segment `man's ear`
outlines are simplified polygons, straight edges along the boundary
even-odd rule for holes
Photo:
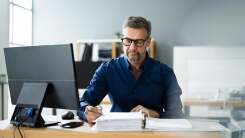
[[[151,39],[153,38],[149,37],[146,42],[146,45],[147,51],[150,47]]]

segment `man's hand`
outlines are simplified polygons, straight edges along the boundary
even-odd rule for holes
[[[87,107],[86,105],[85,114],[86,118],[88,122],[90,125],[94,124],[96,119],[100,116],[102,115],[102,108],[96,107],[95,107],[88,105]]]
[[[160,117],[159,113],[153,110],[147,108],[141,105],[139,105],[135,107],[130,111],[133,112],[141,112],[147,116],[148,117],[159,118]]]

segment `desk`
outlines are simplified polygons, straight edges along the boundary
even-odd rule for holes
[[[143,131],[127,132],[98,132],[94,130],[92,130],[89,126],[85,125],[85,126],[70,130],[61,128],[59,126],[55,126],[48,128],[22,128],[24,131],[25,138],[180,138],[178,137],[185,138],[223,138],[224,136],[224,132],[220,131],[167,131],[163,132],[157,131],[149,131],[151,130],[146,131],[142,130]],[[2,121],[0,121],[0,137],[3,138],[11,138],[13,137],[13,133],[14,127],[8,123],[10,122],[6,120]],[[18,138],[20,136],[19,135],[16,129],[16,135],[14,135]]]

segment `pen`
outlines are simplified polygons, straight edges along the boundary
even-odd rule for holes
[[[103,109],[101,105],[97,105],[96,108],[100,110],[101,110],[101,115],[103,115],[102,110]]]
[[[98,105],[95,107],[99,109],[102,110],[102,106],[101,105]]]
[[[87,111],[99,114],[103,115],[102,114],[102,106],[98,105],[93,107],[97,109],[97,110],[101,110],[101,112],[98,112],[87,108]],[[86,109],[85,112],[86,114]]]

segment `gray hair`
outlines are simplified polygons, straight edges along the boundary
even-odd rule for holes
[[[148,34],[149,37],[151,34],[151,22],[144,18],[145,17],[137,16],[130,16],[124,21],[123,28],[124,28],[128,27],[137,29],[141,29],[142,28],[146,30]]]

